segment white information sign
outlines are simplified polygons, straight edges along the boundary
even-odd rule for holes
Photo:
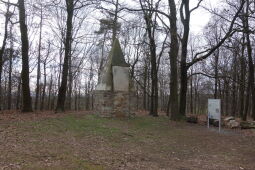
[[[219,120],[219,130],[220,132],[221,122],[221,100],[219,99],[208,99],[208,129],[209,127],[209,119],[214,119]]]
[[[219,120],[221,116],[220,103],[220,99],[208,99],[208,115],[210,119],[215,119]]]

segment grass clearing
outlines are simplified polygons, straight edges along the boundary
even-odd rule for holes
[[[171,122],[165,117],[161,117],[157,118],[146,116],[127,119],[102,118],[91,114],[87,115],[74,113],[75,114],[65,114],[54,117],[47,117],[43,119],[38,119],[8,122],[0,121],[0,150],[4,152],[0,156],[0,169],[93,169],[163,169],[221,169],[254,169],[255,165],[254,159],[255,155],[255,139],[251,136],[245,136],[238,132],[234,132],[223,134],[207,130],[205,126],[187,124],[183,122]]]
[[[118,128],[108,127],[105,124],[110,121],[110,120],[98,117],[98,116],[93,115],[89,115],[85,117],[79,118],[78,118],[73,115],[67,115],[67,116],[59,118],[42,120],[43,121],[27,122],[23,122],[17,125],[21,128],[24,127],[29,128],[30,126],[30,130],[34,131],[35,134],[45,134],[43,133],[50,134],[67,133],[69,132],[78,135],[87,135],[91,134],[95,135],[112,136],[113,134],[118,132],[119,130]]]

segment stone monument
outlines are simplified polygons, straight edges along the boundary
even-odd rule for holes
[[[115,39],[106,64],[101,73],[98,84],[94,92],[94,109],[97,114],[103,117],[129,117],[134,115],[135,101],[135,91],[132,84],[133,84],[129,74],[129,66],[126,62],[118,40],[119,39]]]

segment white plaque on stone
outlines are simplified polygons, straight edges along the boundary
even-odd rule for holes
[[[112,69],[113,77],[114,91],[127,91],[125,92],[129,91],[129,68],[127,67],[113,66]]]

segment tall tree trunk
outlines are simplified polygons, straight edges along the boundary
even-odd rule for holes
[[[5,77],[4,86],[4,98],[3,102],[4,106],[3,104],[3,110],[6,110],[7,108],[7,103],[8,105],[7,101],[7,97],[8,85],[8,81]]]
[[[10,110],[11,110],[12,96],[12,63],[14,50],[13,47],[13,42],[12,31],[12,27],[11,25],[10,34],[10,42],[11,40],[10,45],[11,43],[10,48],[9,64],[9,73],[8,80],[9,78],[8,83],[8,105],[7,109]]]
[[[57,86],[58,84],[58,88],[60,88],[61,83],[61,79],[62,65],[62,59],[63,51],[62,53],[63,49],[63,44],[61,40],[61,42],[59,52],[59,62],[60,60],[59,67],[58,82]]]
[[[197,77],[197,75],[194,83],[195,85],[194,89],[195,87],[194,92],[195,90],[194,95],[195,93],[194,100],[194,109],[196,115],[198,112],[198,108],[199,102],[198,103],[199,99],[198,87],[199,81]]]
[[[248,82],[247,92],[246,101],[246,105],[245,112],[242,119],[245,120],[247,119],[248,110],[249,106],[250,98],[250,94],[252,97],[252,101],[253,103],[255,102],[255,98],[254,81],[254,65],[252,55],[252,49],[250,39],[249,19],[249,0],[247,0],[246,5],[246,12],[244,26],[246,27],[244,27],[246,38],[247,43],[246,44],[247,48],[248,62],[248,71],[249,69]],[[251,110],[252,110],[252,116],[255,121],[255,104],[254,104],[253,104]]]
[[[75,92],[74,98],[75,96],[74,107],[75,111],[79,110],[77,108],[78,100],[77,87],[77,79],[74,84]]]
[[[41,100],[40,110],[43,110],[44,108],[45,95],[46,91],[46,76],[47,78],[46,73],[46,64],[47,58],[44,62],[44,68],[43,66],[44,70],[44,79],[43,88]]]
[[[47,109],[50,110],[51,97],[52,91],[52,82],[53,84],[52,73],[51,75],[50,82],[48,90],[48,100]]]
[[[193,78],[191,75],[190,82],[190,114],[193,114]],[[191,70],[191,74],[193,74],[193,70]]]
[[[31,112],[32,110],[32,104],[30,92],[29,81],[29,58],[28,54],[29,46],[27,30],[26,19],[25,9],[24,0],[20,0],[18,1],[19,7],[19,19],[21,36],[22,46],[22,71],[21,75],[22,83],[22,94],[23,99],[22,112]]]
[[[214,54],[215,60],[214,72],[215,76],[214,89],[214,99],[217,99],[218,97],[218,74],[219,70],[218,72],[219,58],[219,53],[220,55],[219,49],[217,49],[215,55]]]
[[[70,110],[72,109],[72,93],[73,79],[73,75],[71,65],[71,63],[72,65],[71,60],[69,60],[69,71],[68,78],[69,76],[68,89],[68,93],[67,97],[68,95],[67,105],[67,109]]]
[[[78,99],[78,110],[81,110],[81,105],[80,107],[81,99],[81,86],[79,86]],[[92,111],[93,109],[93,102],[92,104]],[[93,100],[92,99],[92,101],[93,101]]]
[[[181,7],[180,11],[181,19],[184,29],[183,36],[181,40],[182,47],[181,51],[181,55],[180,74],[180,81],[181,85],[180,90],[180,98],[179,113],[181,117],[185,116],[186,112],[186,103],[187,85],[187,73],[188,69],[187,62],[187,46],[188,44],[190,27],[189,26],[190,21],[190,17],[189,0],[182,0]],[[183,11],[184,9],[184,13]]]
[[[39,96],[39,91],[41,72],[40,68],[41,58],[41,49],[42,33],[42,25],[43,19],[42,6],[41,4],[40,13],[40,24],[39,39],[38,51],[37,66],[37,74],[36,89],[36,94],[35,99],[34,108],[36,111],[38,106],[39,100],[38,102]]]
[[[40,110],[43,110],[45,108],[44,105],[46,93],[46,89],[47,83],[46,85],[47,81],[47,76],[46,71],[47,59],[49,58],[51,50],[51,44],[49,41],[48,44],[47,53],[43,63],[44,77],[43,89],[42,93]]]
[[[145,62],[144,69],[143,86],[144,86],[143,89],[143,109],[146,110],[147,108],[147,82],[148,68],[147,64]]]
[[[158,79],[157,75],[156,60],[156,55],[154,55],[155,54],[156,54],[155,48],[153,47],[150,48],[154,48],[152,50],[154,54],[153,55],[151,55],[151,79],[152,81],[151,88],[152,86],[151,91],[152,91],[151,96],[151,104],[150,115],[154,116],[158,116]]]
[[[176,19],[177,14],[176,9],[176,5],[174,0],[170,0],[168,1],[170,8],[170,34],[171,38],[170,51],[169,53],[171,70],[170,81],[170,91],[169,102],[170,106],[171,118],[172,120],[176,120],[180,119],[179,113],[178,110],[178,83],[177,66],[177,62],[179,47],[178,37],[177,28],[177,22],[176,24],[177,18]]]
[[[88,87],[88,81],[85,85],[85,110],[88,110],[89,106],[89,103],[88,90],[89,92]]]
[[[69,60],[71,60],[71,51],[72,33],[72,24],[74,9],[74,1],[72,0],[66,0],[67,14],[67,26],[65,42],[65,54],[63,67],[62,74],[62,78],[61,85],[59,89],[57,102],[56,111],[57,112],[63,112],[65,109],[65,104],[67,85],[67,81],[69,66]]]
[[[20,102],[21,98],[20,100],[21,96],[21,77],[19,77],[18,80],[18,87],[16,99],[16,109],[19,110],[20,108]]]
[[[151,69],[151,95],[150,108],[150,112],[149,114],[155,117],[159,116],[158,115],[158,78],[157,59],[156,51],[155,34],[155,22],[153,19],[153,11],[148,11],[144,9],[144,6],[142,0],[139,0],[140,4],[143,10],[144,17],[146,25],[146,29],[149,40],[150,59]],[[152,9],[153,9],[152,4],[149,4],[149,8]]]
[[[2,78],[3,62],[3,56],[5,51],[7,38],[8,36],[8,24],[10,15],[9,14],[9,4],[7,4],[7,10],[5,16],[4,32],[4,35],[1,49],[0,50],[0,110],[2,110],[2,102],[3,104],[2,99]]]
[[[54,110],[55,106],[56,90],[56,85],[54,85],[53,88],[52,98],[51,103],[51,110]]]
[[[224,85],[225,99],[225,110],[224,115],[229,115],[229,81],[227,80],[224,81]]]
[[[245,48],[245,38],[243,33],[242,44],[242,48],[240,56],[240,69],[241,67],[240,73],[241,71],[240,80],[240,88],[239,92],[240,104],[239,109],[240,117],[243,117],[244,112],[244,108],[245,94],[245,83],[246,69],[245,58],[244,54]]]
[[[231,109],[231,114],[232,116],[236,116],[237,106],[237,95],[236,91],[237,91],[236,85],[237,73],[237,52],[239,51],[234,51],[233,67],[233,74],[232,89],[232,94],[231,98],[232,100],[231,104],[232,102],[231,106],[232,104]]]
[[[150,102],[151,98],[150,94],[150,90],[146,90],[148,91],[147,96],[147,109],[149,112],[150,108]],[[150,78],[151,80],[150,76],[150,72],[148,69],[148,71],[147,80],[148,78],[147,83],[147,89],[151,89],[151,83],[149,82],[151,82]],[[150,69],[150,65],[149,63],[149,67]]]

